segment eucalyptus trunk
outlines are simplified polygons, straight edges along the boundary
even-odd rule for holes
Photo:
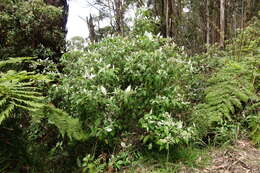
[[[224,44],[225,38],[225,0],[220,0],[220,46],[223,47],[225,46],[225,42]]]

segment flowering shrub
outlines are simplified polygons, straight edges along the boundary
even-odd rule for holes
[[[63,108],[72,115],[79,118],[83,122],[84,126],[90,137],[94,137],[108,144],[114,144],[120,137],[122,133],[127,132],[142,135],[144,129],[149,132],[152,142],[164,145],[163,141],[169,134],[171,139],[167,144],[175,144],[188,139],[191,135],[189,131],[177,116],[187,109],[189,105],[186,99],[185,89],[187,88],[186,83],[191,75],[190,64],[185,62],[185,55],[180,54],[178,49],[172,45],[169,40],[158,38],[150,34],[146,34],[143,36],[137,36],[131,39],[118,37],[108,38],[97,44],[90,45],[84,52],[72,52],[64,55],[62,61],[64,68],[64,72],[59,74],[60,82],[52,90],[53,99]],[[161,127],[157,126],[161,123],[166,123],[164,128],[170,128],[168,133],[161,134],[165,136],[159,137],[157,132]],[[157,122],[151,123],[148,116]],[[153,109],[153,115],[148,114]],[[151,137],[154,133],[155,137]]]

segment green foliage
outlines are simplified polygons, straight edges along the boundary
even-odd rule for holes
[[[259,146],[260,142],[260,124],[259,126],[260,122],[260,117],[259,112],[257,115],[251,116],[249,118],[249,127],[251,130],[250,136],[254,144],[258,144]]]
[[[79,166],[81,167],[83,172],[96,173],[100,173],[110,169],[111,170],[119,170],[125,167],[132,165],[134,160],[135,161],[138,157],[138,154],[134,153],[130,153],[127,151],[122,151],[116,154],[112,154],[110,159],[107,162],[106,159],[102,157],[102,155],[95,159],[95,156],[89,154],[83,158],[82,162],[80,162],[78,161]]]
[[[159,32],[159,18],[154,17],[152,14],[153,14],[152,10],[141,8],[137,13],[135,20],[135,22],[133,30],[133,34],[136,35],[142,35],[146,32],[156,34],[160,33]]]
[[[33,113],[35,116],[32,117],[33,122],[38,123],[42,122],[39,120],[46,118],[48,118],[48,123],[51,124],[55,125],[59,130],[59,131],[63,137],[66,135],[70,138],[70,140],[74,139],[79,140],[85,140],[87,137],[84,132],[81,124],[77,118],[74,118],[70,116],[65,112],[61,110],[56,108],[52,105],[45,105],[42,109],[37,112],[37,114]]]
[[[250,70],[251,66],[246,63],[239,63],[229,60],[229,62],[226,62],[224,67],[217,72],[213,77],[208,80],[209,85],[205,91],[206,95],[204,104],[199,104],[196,108],[196,110],[193,116],[196,122],[198,122],[198,126],[200,129],[202,131],[218,124],[222,124],[224,120],[230,121],[234,120],[235,113],[243,110],[243,105],[248,103],[250,100],[254,100],[256,97],[253,82],[253,75],[252,75],[254,71]]]
[[[1,124],[3,120],[4,120],[13,114],[16,109],[22,109],[26,111],[32,111],[32,112],[36,111],[43,106],[43,101],[44,97],[42,97],[40,92],[38,91],[37,87],[33,87],[32,85],[37,81],[45,81],[49,80],[45,76],[24,71],[18,72],[17,72],[13,70],[10,70],[4,73],[0,73],[1,78],[0,79],[0,124]],[[17,59],[15,60],[12,59],[8,61],[4,61],[0,63],[1,66],[5,65],[5,64],[17,62]]]
[[[238,140],[238,138],[242,136],[244,131],[243,127],[239,121],[235,122],[234,121],[232,122],[224,121],[224,122],[217,124],[219,125],[215,127],[213,131],[213,134],[210,134],[208,140],[209,143],[215,146],[222,145],[229,145],[233,143],[234,141]],[[213,135],[213,138],[211,139],[210,135]]]
[[[219,66],[210,79],[207,80],[207,87],[205,90],[205,98],[204,103],[197,105],[193,114],[193,121],[197,125],[199,133],[203,136],[207,135],[211,136],[211,135],[215,136],[215,142],[217,141],[221,143],[228,140],[228,138],[234,138],[238,133],[236,129],[239,129],[246,116],[248,116],[249,124],[252,131],[251,136],[256,144],[257,142],[259,125],[257,112],[250,116],[250,113],[245,114],[244,111],[248,109],[252,103],[258,102],[259,98],[259,67],[260,61],[258,52],[260,47],[260,38],[252,39],[259,35],[259,20],[256,20],[253,24],[240,34],[240,35],[227,45],[227,51],[222,51],[222,55],[227,57],[221,57],[219,61]],[[257,110],[256,106],[253,110]]]
[[[259,27],[260,29],[260,18],[255,18],[251,21],[251,23],[246,29],[238,31],[238,36],[228,41],[227,49],[226,53],[230,55],[236,56],[238,58],[243,59],[244,56],[259,56],[260,36]],[[259,16],[260,17],[260,13]]]
[[[82,169],[83,173],[100,173],[104,172],[104,171],[106,167],[106,163],[102,163],[102,158],[95,159],[94,155],[91,155],[89,154],[83,158],[83,162],[79,165],[84,169]]]
[[[152,35],[136,36],[130,39],[118,37],[108,38],[97,44],[92,45],[84,52],[74,52],[65,54],[62,59],[64,67],[64,71],[60,76],[60,80],[59,84],[54,86],[51,93],[55,102],[59,103],[59,106],[71,114],[80,119],[89,135],[110,145],[118,142],[120,136],[123,132],[136,133],[144,128],[140,127],[149,122],[144,120],[142,125],[138,122],[143,118],[152,110],[154,117],[164,121],[163,115],[167,112],[172,116],[166,118],[165,122],[178,122],[179,115],[187,109],[189,104],[186,100],[185,95],[186,81],[189,77],[191,73],[190,64],[185,61],[185,55],[180,54],[178,49],[171,45],[169,41]],[[171,132],[172,139],[177,138],[175,145],[184,137]],[[185,132],[186,125],[183,122],[183,132]],[[150,142],[157,142],[157,138],[150,138],[155,140]]]
[[[141,126],[145,129],[147,133],[143,140],[144,144],[150,141],[153,142],[149,144],[149,149],[152,149],[152,143],[156,142],[155,143],[160,146],[160,150],[165,149],[169,150],[169,146],[172,145],[182,143],[187,143],[191,139],[194,134],[192,128],[183,129],[183,122],[174,120],[168,112],[159,115],[155,115],[151,112],[151,113],[147,114],[140,120]]]
[[[0,69],[2,70],[0,74],[0,127],[1,131],[0,142],[0,147],[5,149],[0,151],[0,159],[1,165],[0,169],[3,171],[8,170],[13,167],[21,169],[27,165],[33,166],[41,160],[45,160],[39,157],[42,156],[48,156],[49,151],[45,145],[45,147],[37,143],[34,139],[41,138],[41,134],[47,133],[48,126],[44,122],[47,120],[48,125],[52,124],[52,131],[57,131],[56,135],[58,138],[58,131],[60,132],[63,137],[68,136],[70,140],[83,140],[87,138],[78,119],[70,116],[61,110],[56,108],[50,104],[46,104],[46,98],[42,95],[42,91],[39,86],[50,81],[47,76],[32,72],[22,71],[18,72],[14,70],[5,70],[4,65],[8,68],[12,65],[26,61],[31,62],[31,58],[15,58],[4,61],[0,61]],[[33,130],[42,130],[39,132],[35,131],[32,136],[28,131]],[[49,141],[55,141],[58,139],[45,139],[47,144]],[[41,124],[45,128],[36,128],[38,124]],[[12,160],[17,157],[20,160],[13,162]],[[56,126],[58,130],[54,128]],[[45,153],[41,151],[45,151]]]
[[[0,56],[2,60],[11,57],[32,56],[36,56],[42,59],[48,58],[57,60],[57,59],[61,52],[64,48],[65,42],[64,40],[65,36],[64,32],[62,31],[63,21],[62,14],[62,10],[63,9],[48,5],[42,0],[34,0],[30,1],[22,0],[17,1],[9,0],[4,0],[0,2]]]
[[[250,135],[251,138],[253,142],[254,143],[259,145],[260,143],[260,109],[259,111],[260,104],[259,99],[257,102],[247,107],[245,113],[248,115],[247,120],[250,130],[251,130]]]
[[[44,98],[36,85],[40,82],[50,82],[47,76],[25,71],[18,72],[13,70],[7,70],[9,71],[0,73],[1,78],[0,79],[0,126],[3,121],[11,116],[15,117],[19,115],[15,111],[22,110],[29,113],[30,115],[34,115],[33,118],[35,119],[48,118],[50,123],[56,125],[59,129],[63,136],[66,132],[69,137],[74,137],[77,139],[82,139],[84,135],[79,122],[78,119],[74,119],[64,112],[52,106],[45,103],[45,96]],[[28,60],[32,58],[16,58],[0,62],[0,67],[9,64],[21,62],[23,60]]]
[[[109,161],[109,166],[113,167],[114,169],[119,170],[123,168],[123,167],[130,166],[136,158],[135,158],[127,151],[124,151],[120,152],[114,155],[112,155],[110,160]]]
[[[132,173],[141,172],[158,173],[157,172],[163,173],[161,172],[170,173],[177,173],[183,171],[187,171],[183,169],[184,165],[186,168],[187,166],[191,168],[203,168],[209,165],[209,163],[210,159],[208,154],[209,150],[204,148],[205,149],[199,149],[191,145],[181,145],[179,146],[171,147],[170,149],[170,153],[167,153],[167,151],[163,151],[159,152],[154,150],[151,150],[143,149],[141,153],[138,154],[140,155],[139,160],[138,160],[130,167],[129,167],[126,172]],[[188,171],[192,171],[193,170],[188,170]],[[166,156],[169,155],[169,157]]]
[[[183,48],[178,48],[172,40],[164,39],[153,35],[158,33],[158,20],[153,18],[150,10],[144,10],[138,15],[132,35],[125,37],[115,37],[107,38],[99,43],[90,45],[84,49],[83,40],[76,37],[71,47],[82,50],[67,53],[63,55],[59,73],[57,66],[47,59],[34,64],[49,65],[42,73],[48,73],[53,79],[50,84],[49,76],[27,71],[20,71],[18,67],[20,63],[30,69],[26,64],[31,62],[31,58],[14,58],[0,62],[0,168],[0,172],[88,172],[92,173],[116,171],[131,166],[145,152],[149,152],[149,158],[157,154],[158,160],[166,162],[182,162],[192,167],[196,166],[200,156],[198,151],[188,146],[194,138],[200,137],[200,141],[207,137],[216,144],[228,143],[238,138],[240,133],[250,129],[249,136],[255,144],[260,144],[260,121],[259,108],[260,70],[259,51],[260,44],[259,29],[259,21],[257,20],[228,44],[225,50],[218,50],[214,47],[209,49],[206,54],[189,57],[183,52]],[[51,6],[46,6],[42,0],[24,1],[5,0],[0,2],[0,55],[3,60],[8,56],[25,55],[29,54],[44,57],[51,57],[62,49],[62,40],[63,34],[59,31],[61,10]],[[177,168],[172,165],[169,169],[159,168],[158,171],[171,171]],[[51,85],[49,93],[42,91]],[[76,159],[78,159],[78,167],[76,171]],[[188,121],[191,115],[192,121]],[[42,34],[38,33],[47,30]]]

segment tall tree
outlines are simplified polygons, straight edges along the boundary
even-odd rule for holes
[[[221,47],[224,47],[225,35],[225,0],[220,0],[220,43]]]
[[[117,32],[121,34],[122,35],[124,35],[124,21],[125,7],[124,0],[114,0],[114,11],[116,24],[116,28]]]
[[[86,20],[88,26],[89,32],[89,38],[91,42],[96,42],[97,40],[97,38],[95,30],[95,25],[94,24],[92,15],[90,14],[89,18],[88,16]]]
[[[209,10],[210,6],[210,0],[206,0],[206,44],[209,45],[210,43],[210,10],[209,12],[210,8]]]

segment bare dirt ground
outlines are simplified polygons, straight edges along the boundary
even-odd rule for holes
[[[236,142],[234,146],[230,147],[226,147],[225,149],[217,149],[213,151],[209,154],[212,159],[211,164],[205,168],[201,169],[182,168],[179,172],[182,173],[260,173],[260,149],[256,149],[250,142],[242,140],[240,140]]]

